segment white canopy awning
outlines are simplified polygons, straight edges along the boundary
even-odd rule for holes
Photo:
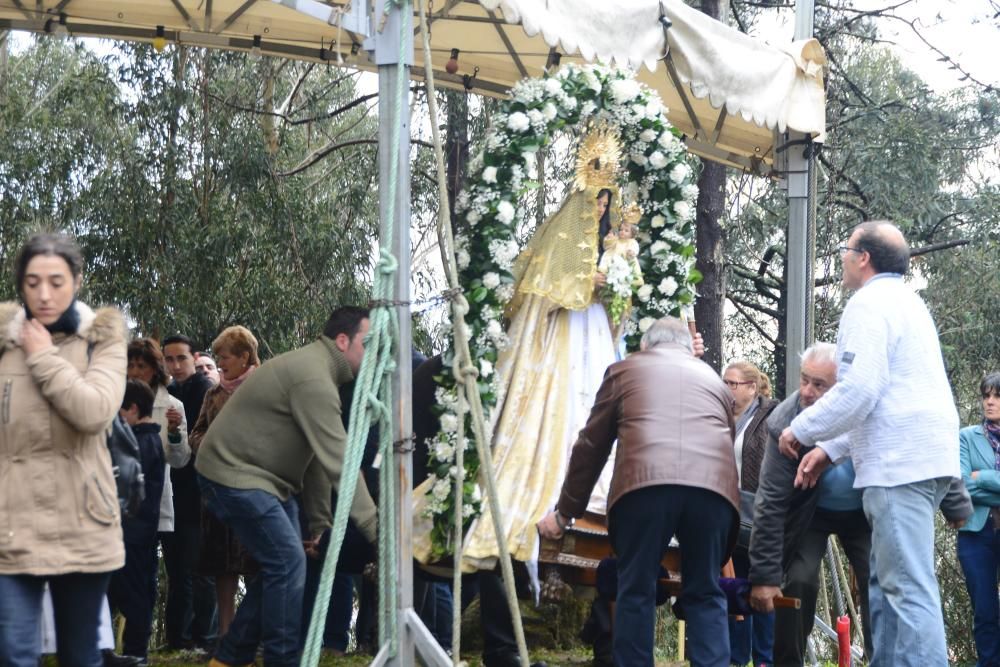
[[[520,78],[539,75],[557,52],[562,62],[605,61],[639,69],[639,79],[659,91],[673,123],[687,135],[690,149],[711,159],[763,173],[774,156],[775,131],[798,130],[822,141],[824,131],[823,50],[815,40],[790,43],[781,49],[755,40],[675,0],[445,0],[438,6],[430,5],[433,66],[438,84],[455,88],[468,84],[475,93],[501,96]],[[0,28],[149,41],[159,34],[169,42],[242,50],[259,49],[262,53],[316,61],[338,61],[364,69],[376,69],[362,46],[365,34],[372,31],[363,1],[345,4],[312,0],[0,0]],[[452,49],[459,48],[458,73],[451,76],[444,68]],[[426,65],[418,47],[412,74],[421,79]]]

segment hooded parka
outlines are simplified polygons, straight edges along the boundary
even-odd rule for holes
[[[95,312],[81,302],[73,302],[80,319],[75,334],[53,333],[53,346],[26,357],[19,340],[26,318],[24,308],[16,303],[0,303],[0,575],[22,574],[48,576],[77,572],[96,573],[117,570],[125,564],[119,505],[105,433],[121,405],[126,379],[126,338],[123,318],[117,310],[108,307]]]

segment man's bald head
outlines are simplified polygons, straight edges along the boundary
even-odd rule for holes
[[[864,285],[871,277],[880,273],[893,273],[904,274],[908,272],[910,252],[908,245],[903,235],[895,225],[888,221],[870,221],[859,224],[854,230],[842,255],[845,288],[857,289]]]
[[[856,227],[858,246],[869,253],[875,273],[882,273],[886,272],[904,274],[908,271],[910,254],[909,247],[901,231],[891,221],[866,221]]]

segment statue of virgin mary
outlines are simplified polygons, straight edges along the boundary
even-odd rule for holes
[[[514,264],[515,293],[507,307],[509,344],[498,358],[499,390],[497,404],[492,414],[493,430],[492,450],[505,537],[512,557],[523,562],[537,560],[538,538],[535,523],[556,504],[573,444],[585,424],[607,367],[616,360],[616,341],[598,291],[602,276],[597,270],[605,236],[620,216],[618,191],[615,183],[619,157],[617,139],[609,129],[594,129],[587,135],[578,153],[577,174],[572,190],[557,212],[547,219],[537,230]],[[462,570],[489,569],[495,566],[498,550],[488,506],[472,524],[465,540]],[[605,514],[610,464],[594,492],[589,510]]]

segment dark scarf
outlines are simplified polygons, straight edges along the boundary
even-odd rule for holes
[[[61,315],[57,321],[50,325],[46,325],[46,329],[52,334],[60,333],[73,334],[78,331],[80,323],[80,316],[76,306],[76,300],[75,298],[68,307]],[[26,316],[29,320],[34,318],[27,304],[24,308]]]
[[[995,454],[995,470],[1000,471],[1000,425],[984,418],[983,425],[983,430]]]

